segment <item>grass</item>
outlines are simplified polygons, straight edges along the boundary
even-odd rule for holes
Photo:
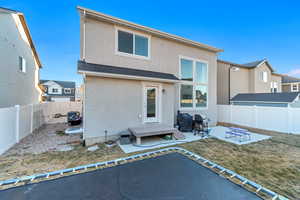
[[[273,132],[264,132],[264,134],[271,135],[272,139],[246,145],[236,145],[215,139],[208,139],[179,145],[179,146],[202,156],[238,173],[243,176],[260,184],[267,188],[272,190],[291,199],[296,199],[300,197],[300,136],[275,133]],[[30,154],[20,155],[0,156],[0,180],[38,173],[42,173],[102,161],[114,159],[121,157],[128,156],[128,154],[123,153],[118,146],[108,148],[102,144],[98,144],[99,149],[93,152],[87,151],[87,147],[75,145],[73,151],[63,152],[48,152],[36,155]]]

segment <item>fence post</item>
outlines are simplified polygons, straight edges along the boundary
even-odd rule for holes
[[[20,139],[19,134],[20,129],[19,131],[20,116],[20,105],[15,105],[16,113],[16,129],[15,133],[16,139],[17,144],[19,141],[19,137]]]
[[[31,104],[30,103],[31,109],[31,122],[30,133],[33,133],[33,122],[34,118],[33,120],[34,115],[34,111],[33,106],[35,105]]]
[[[255,128],[258,128],[258,108],[255,104],[254,106],[254,124]]]
[[[288,133],[292,133],[293,131],[293,120],[292,109],[289,104],[287,108],[288,115],[287,119]]]

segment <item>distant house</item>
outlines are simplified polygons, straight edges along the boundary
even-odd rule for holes
[[[282,91],[285,92],[299,92],[300,90],[300,78],[293,77],[285,75],[282,75]]]
[[[217,61],[217,67],[218,65],[217,74],[217,104],[230,104],[230,99],[238,94],[243,93],[272,93],[281,92],[281,75],[275,73],[275,71],[266,59],[261,60],[244,64],[238,64],[226,61],[220,60]]]
[[[17,105],[23,105],[39,103],[41,99],[41,95],[42,91],[39,87],[39,71],[41,67],[41,64],[25,20],[24,14],[20,12],[0,7],[0,71],[1,69],[0,78],[0,107],[7,107]]]
[[[76,87],[75,94],[75,101],[82,101],[83,97],[84,87],[83,85],[78,86],[80,87]]]
[[[300,107],[299,95],[300,93],[296,92],[284,92],[282,93],[256,93],[242,94],[238,94],[231,99],[231,103],[232,105],[251,106],[260,106],[279,107],[289,107],[287,106],[294,107]]]
[[[42,86],[44,91],[43,96],[43,100],[45,101],[64,102],[71,101],[75,101],[75,90],[76,86],[75,82],[67,81],[44,80],[43,80],[41,80],[40,83]]]

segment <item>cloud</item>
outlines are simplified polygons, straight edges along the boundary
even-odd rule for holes
[[[294,69],[288,72],[287,74],[290,76],[300,76],[300,68],[296,68],[298,69]]]

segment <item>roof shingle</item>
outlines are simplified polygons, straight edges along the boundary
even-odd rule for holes
[[[238,94],[231,99],[232,102],[263,102],[282,103],[290,103],[294,101],[299,95],[299,92],[287,92],[285,93],[248,93]]]

